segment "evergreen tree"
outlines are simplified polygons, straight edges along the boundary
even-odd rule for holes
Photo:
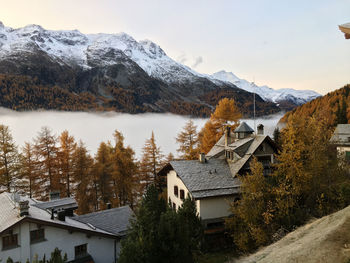
[[[9,192],[13,189],[18,173],[19,153],[18,155],[17,147],[14,142],[8,126],[0,125],[0,192],[5,190]]]
[[[194,201],[190,199],[185,199],[184,204],[177,212],[169,207],[166,207],[166,201],[159,198],[159,192],[155,186],[150,185],[145,195],[142,200],[140,208],[136,213],[136,217],[132,224],[132,228],[127,238],[123,242],[119,262],[142,262],[146,263],[177,262],[184,262],[189,263],[194,262],[194,254],[200,246],[201,238],[203,234],[200,220],[197,215],[196,207]]]
[[[198,158],[199,151],[198,146],[198,137],[197,128],[194,124],[192,120],[189,120],[183,128],[183,130],[178,134],[176,138],[176,142],[179,144],[179,148],[177,150],[180,154],[181,152],[180,158],[188,160],[193,160]]]

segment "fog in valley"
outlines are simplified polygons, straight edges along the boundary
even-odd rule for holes
[[[113,134],[116,129],[122,132],[125,138],[125,144],[131,146],[136,153],[136,157],[140,157],[145,140],[151,136],[152,130],[154,132],[157,145],[161,147],[162,152],[166,155],[171,151],[176,157],[176,153],[177,146],[175,138],[185,124],[190,118],[185,116],[181,116],[170,114],[160,114],[152,113],[132,115],[130,114],[110,112],[102,113],[74,112],[41,111],[25,112],[17,112],[2,108],[0,111],[0,123],[9,126],[14,139],[17,145],[23,146],[26,141],[31,141],[35,138],[42,127],[47,126],[58,136],[62,131],[68,130],[70,134],[74,136],[77,141],[82,140],[90,151],[94,156],[99,145],[103,141],[113,141]],[[256,125],[262,123],[265,127],[265,133],[271,135],[278,121],[284,114],[279,114],[267,116],[256,120]],[[193,118],[195,125],[201,130],[207,119]],[[253,128],[254,124],[254,120],[244,120]]]

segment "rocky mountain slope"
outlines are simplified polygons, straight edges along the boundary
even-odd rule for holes
[[[315,91],[309,90],[279,89],[275,90],[266,86],[259,86],[246,80],[238,78],[233,72],[220,71],[211,75],[212,78],[231,83],[235,85],[240,88],[250,92],[254,92],[266,101],[270,101],[281,104],[286,103],[290,103],[294,105],[301,105],[318,97],[322,96]]]
[[[263,248],[259,251],[251,256],[232,261],[231,263],[280,263],[301,262],[316,263],[321,262],[328,263],[332,263],[336,262],[341,263],[348,263],[350,259],[350,206],[337,212],[314,221],[301,227],[290,233],[279,241],[267,247]]]
[[[253,107],[253,96],[250,92],[238,87],[233,83],[217,79],[200,74],[168,57],[160,47],[151,41],[137,41],[125,33],[115,34],[83,34],[77,30],[67,31],[57,31],[47,30],[37,25],[30,25],[17,29],[6,27],[0,22],[0,86],[0,105],[19,110],[24,110],[36,108],[70,110],[113,110],[133,113],[144,112],[171,112],[179,114],[189,114],[197,116],[208,116],[220,98],[227,96],[234,97],[244,116],[251,115]],[[281,110],[274,101],[267,100],[263,97],[257,96],[257,114],[261,115],[273,113]],[[44,100],[39,93],[50,94]],[[58,107],[55,102],[57,98],[61,99]],[[79,98],[82,98],[83,103],[79,103]]]

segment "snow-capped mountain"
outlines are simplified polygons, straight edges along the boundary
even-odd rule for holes
[[[211,78],[231,83],[235,85],[240,88],[250,92],[254,92],[262,98],[267,101],[271,101],[277,103],[284,101],[288,101],[292,102],[297,105],[301,105],[318,97],[321,95],[314,91],[310,90],[305,90],[283,89],[279,89],[275,90],[267,86],[259,86],[244,79],[241,79],[231,72],[221,71],[211,74]]]
[[[59,31],[47,30],[37,25],[30,25],[17,29],[6,27],[0,21],[0,57],[8,56],[19,51],[27,52],[40,50],[46,53],[53,59],[58,59],[69,65],[78,65],[85,69],[90,69],[98,64],[101,65],[111,65],[115,64],[118,57],[122,56],[121,52],[139,66],[150,76],[160,79],[169,83],[187,80],[200,75],[189,68],[175,61],[166,55],[164,51],[156,44],[148,40],[137,41],[126,33],[112,34],[83,34],[77,30],[67,31]]]
[[[75,100],[84,92],[90,94],[88,101],[94,100],[94,108],[99,107],[121,111],[134,112],[140,112],[155,111],[208,116],[220,98],[227,96],[233,97],[240,106],[243,114],[250,114],[251,93],[250,84],[246,81],[230,75],[231,79],[219,73],[212,76],[201,74],[169,57],[158,45],[149,40],[137,41],[126,33],[112,34],[84,34],[76,30],[47,30],[38,25],[30,25],[16,29],[5,27],[0,21],[0,74],[31,77],[37,86],[38,82],[52,93],[48,86],[58,87],[64,91],[66,96],[74,96],[67,101]],[[269,87],[257,87],[259,96],[257,100],[260,114],[274,113],[280,109],[274,102],[278,102],[280,97],[293,101],[293,105],[305,102],[305,92],[293,93],[289,91],[273,93]],[[38,97],[31,107],[46,107]],[[19,107],[16,103],[10,101],[5,105],[15,108]],[[24,105],[28,104],[22,97],[17,99]],[[50,102],[50,107],[55,107],[55,103]],[[32,96],[26,96],[27,101]]]

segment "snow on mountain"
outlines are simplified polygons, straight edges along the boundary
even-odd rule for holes
[[[240,88],[250,92],[254,92],[262,98],[267,101],[271,101],[277,103],[281,101],[290,101],[298,105],[300,105],[321,96],[321,95],[314,91],[308,90],[281,89],[275,90],[266,86],[258,86],[255,84],[239,78],[231,72],[220,71],[215,73],[210,76],[212,79],[216,79],[222,81],[231,83],[235,85]]]
[[[199,73],[167,56],[165,52],[156,44],[149,40],[137,41],[132,37],[125,33],[111,34],[84,34],[75,29],[70,31],[64,30],[57,31],[51,30],[47,30],[38,25],[29,25],[22,28],[15,29],[5,26],[0,21],[0,60],[13,57],[23,53],[43,51],[54,60],[62,64],[66,64],[73,67],[78,66],[84,69],[89,69],[96,66],[112,65],[123,60],[126,66],[130,65],[130,70],[133,70],[130,60],[134,62],[150,76],[161,80],[169,84],[174,83],[192,83],[199,78],[205,78],[219,86],[222,82],[231,83],[240,88],[250,92],[255,92],[261,96],[264,100],[276,102],[287,99],[297,104],[301,104],[318,96],[318,93],[311,91],[300,91],[288,89],[274,90],[266,86],[251,85],[248,81],[239,78],[232,73],[223,71],[218,72],[210,76]]]
[[[19,51],[28,52],[40,50],[46,53],[51,57],[55,59],[59,59],[64,63],[71,65],[78,65],[84,68],[91,68],[89,61],[99,62],[101,64],[115,64],[116,56],[104,56],[108,53],[122,53],[138,64],[147,74],[153,77],[158,78],[168,83],[175,82],[188,81],[196,75],[200,75],[187,67],[175,61],[166,55],[164,51],[156,44],[148,40],[144,40],[139,42],[130,36],[124,33],[114,34],[89,34],[85,35],[77,30],[67,31],[59,31],[47,30],[37,25],[30,25],[17,29],[6,27],[0,22],[0,57],[5,57]],[[103,57],[103,60],[98,58]]]

